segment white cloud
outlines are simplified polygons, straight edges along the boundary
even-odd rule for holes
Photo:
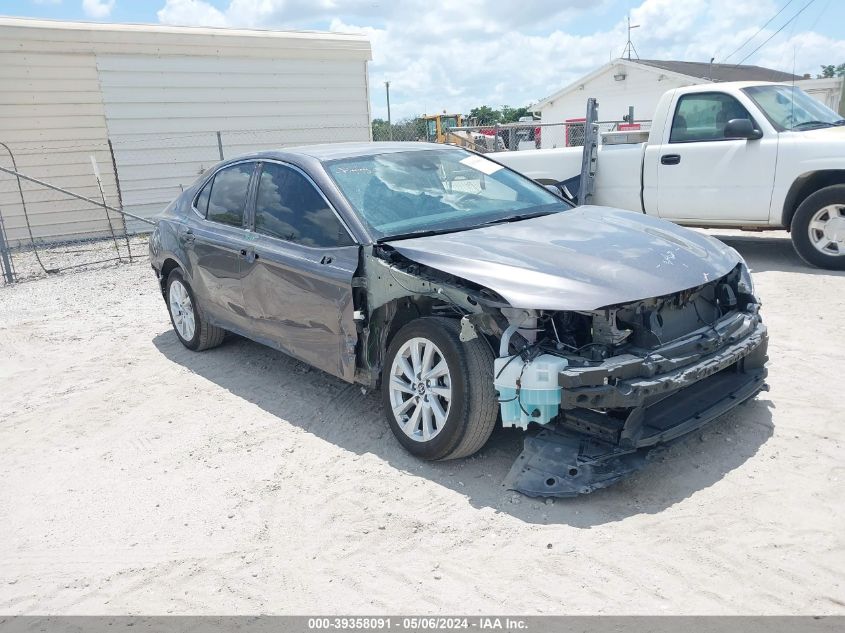
[[[395,119],[444,109],[466,112],[477,104],[522,106],[550,94],[621,53],[626,39],[624,16],[606,16],[609,0],[521,0],[519,10],[505,11],[497,0],[464,0],[460,3],[437,0],[231,0],[223,11],[202,0],[168,0],[158,13],[159,21],[176,24],[273,28],[319,28],[368,34],[374,51],[370,71],[373,116],[385,116],[384,81],[391,81],[391,108]],[[714,56],[718,62],[750,37],[780,7],[779,0],[742,1],[736,0],[644,0],[631,11],[632,21],[641,26],[632,33],[636,48],[642,58],[707,61]],[[821,64],[845,59],[845,39],[835,40],[810,31],[794,32],[787,28],[747,62],[790,71],[795,50],[796,73],[816,72]],[[606,25],[586,34],[572,34],[566,27],[589,15],[585,11],[596,12],[607,17]],[[770,36],[782,21],[776,21],[730,61],[735,63]]]
[[[230,23],[221,11],[203,0],[167,0],[165,6],[157,12],[157,17],[161,23],[189,26],[208,26],[213,27],[236,26],[245,26],[245,24]]]
[[[109,16],[115,4],[115,0],[82,0],[82,6],[83,10],[87,16],[94,18],[104,18]]]

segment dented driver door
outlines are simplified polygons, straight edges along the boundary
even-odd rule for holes
[[[327,372],[350,381],[354,379],[356,334],[352,296],[352,279],[358,264],[359,248],[331,207],[307,175],[296,167],[267,161],[261,166],[250,221],[250,246],[242,251],[244,304],[250,320],[250,337],[287,353]]]

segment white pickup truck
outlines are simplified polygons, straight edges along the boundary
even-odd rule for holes
[[[688,226],[741,228],[749,230],[788,229],[798,254],[810,264],[829,269],[845,269],[845,119],[799,89],[789,85],[753,82],[734,82],[693,86],[667,91],[658,103],[647,142],[635,144],[604,144],[599,147],[594,195],[590,203],[638,211]],[[545,184],[555,184],[580,175],[582,148],[563,148],[487,154],[492,158]]]

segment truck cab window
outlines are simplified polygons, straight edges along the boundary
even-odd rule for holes
[[[669,142],[675,143],[725,140],[724,130],[727,123],[733,119],[752,118],[747,110],[733,97],[724,93],[692,93],[682,96],[678,101],[672,123]]]

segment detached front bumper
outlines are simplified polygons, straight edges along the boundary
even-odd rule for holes
[[[506,486],[530,496],[572,496],[610,485],[645,464],[650,450],[699,428],[765,389],[768,336],[766,329],[756,314],[743,313],[732,317],[642,357],[615,357],[600,365],[587,368],[571,367],[559,373],[559,382],[563,388],[562,409],[557,423],[526,439],[524,449],[505,481]]]

